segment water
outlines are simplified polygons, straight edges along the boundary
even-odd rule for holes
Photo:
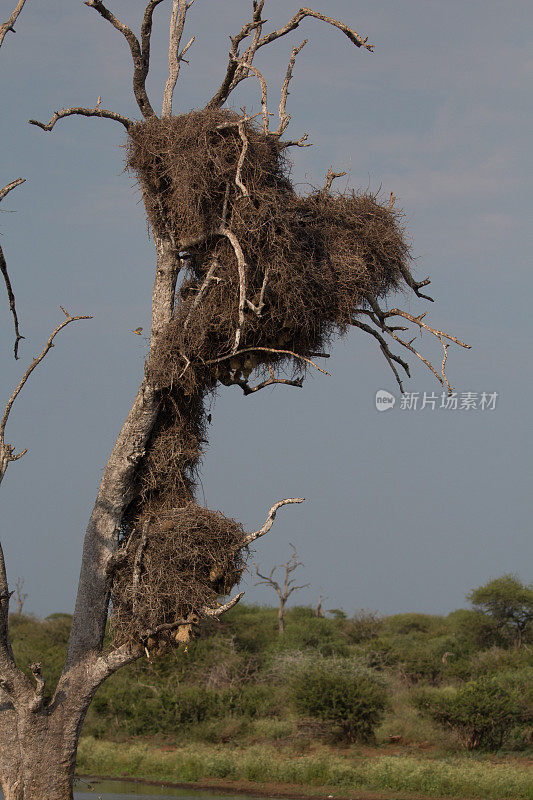
[[[150,786],[133,782],[121,781],[89,781],[78,779],[75,783],[75,790],[74,794],[75,800],[122,800],[177,800],[222,800],[259,800],[251,796],[228,792],[223,794],[201,790],[177,789],[158,785]],[[4,800],[3,795],[0,789],[0,800]]]

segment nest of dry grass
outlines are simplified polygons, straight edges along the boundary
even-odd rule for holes
[[[239,350],[257,347],[290,351],[297,357],[256,351],[239,362],[246,373],[257,366],[290,361],[299,369],[304,362],[297,358],[323,349],[333,335],[343,335],[357,308],[365,304],[367,297],[378,298],[399,287],[410,261],[400,213],[392,207],[381,205],[373,194],[336,194],[320,190],[300,198],[290,182],[289,169],[279,137],[262,133],[253,121],[246,121],[228,110],[201,111],[163,120],[152,118],[131,128],[127,165],[139,177],[151,225],[161,235],[170,236],[178,243],[197,241],[189,250],[188,273],[182,283],[175,315],[150,363],[151,377],[163,386],[178,380],[191,391],[236,369],[225,362],[206,370],[206,362],[229,355],[240,327]],[[223,224],[239,241],[245,261],[246,301],[244,324],[239,318],[240,285],[235,250],[228,238],[218,232]],[[243,153],[242,131],[248,143],[240,172],[237,167]],[[237,172],[247,192],[246,197],[236,181]],[[260,315],[248,303],[258,308],[262,304]],[[204,283],[211,268],[209,284]],[[201,303],[195,302],[202,291]]]
[[[217,598],[228,593],[239,581],[244,568],[243,549],[244,530],[240,524],[218,512],[211,511],[192,502],[183,507],[165,512],[137,527],[125,547],[124,557],[114,576],[112,595],[113,612],[111,626],[114,641],[120,643],[134,640],[145,643],[150,636],[165,641],[181,636],[177,641],[183,641],[183,628],[198,620],[205,608],[215,607]]]
[[[190,627],[177,624],[192,615],[199,616],[238,581],[243,567],[243,532],[239,523],[194,504],[196,475],[205,439],[206,399],[219,383],[242,385],[254,370],[279,375],[283,370],[302,375],[314,353],[322,351],[332,337],[344,334],[357,309],[399,287],[408,274],[409,254],[400,215],[393,207],[381,205],[373,194],[337,194],[322,189],[302,198],[294,191],[282,144],[276,135],[264,134],[255,123],[227,110],[204,110],[165,119],[151,118],[130,128],[126,164],[138,177],[150,223],[157,234],[175,243],[176,254],[187,248],[173,319],[160,334],[146,367],[148,377],[160,390],[160,414],[137,474],[137,492],[125,522],[130,538],[125,557],[114,577],[112,630],[116,641],[144,640],[150,630],[165,638],[172,627],[186,642]]]

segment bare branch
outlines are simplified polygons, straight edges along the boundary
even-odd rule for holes
[[[323,194],[327,194],[330,190],[334,180],[344,176],[347,174],[346,171],[340,172],[334,172],[332,167],[330,167],[326,175],[326,178],[324,186],[322,190]]]
[[[380,345],[380,348],[383,354],[395,376],[395,378],[402,393],[404,392],[403,384],[399,374],[393,362],[398,363],[405,371],[408,377],[410,377],[409,365],[398,356],[391,351],[386,341],[377,330],[357,319],[353,319],[351,324],[354,326],[359,328],[376,338]]]
[[[8,20],[4,23],[0,24],[0,48],[7,33],[8,32],[15,33],[14,25],[25,4],[26,0],[19,0],[16,7],[11,14]]]
[[[25,372],[16,388],[9,399],[0,422],[0,484],[6,471],[8,463],[19,459],[27,451],[24,450],[17,454],[14,453],[11,445],[5,443],[5,430],[12,406],[32,373],[54,345],[54,339],[61,330],[71,323],[79,320],[92,319],[92,317],[87,315],[79,316],[72,316],[61,307],[66,319],[56,327],[49,337],[41,354],[33,359],[33,361]]]
[[[141,27],[141,52],[146,65],[146,70],[148,74],[150,59],[151,37],[152,30],[153,16],[155,8],[164,0],[149,0],[145,10]]]
[[[270,378],[254,386],[250,386],[247,381],[244,379],[235,378],[229,381],[227,385],[237,385],[242,389],[245,396],[256,392],[262,389],[275,384],[279,384],[291,386],[298,388],[303,388],[303,378],[293,380],[289,379],[283,379],[275,377],[272,369],[270,369],[271,374]]]
[[[20,334],[18,316],[16,311],[15,298],[8,272],[6,260],[0,244],[0,270],[3,276],[7,291],[10,309],[13,317],[15,334],[14,351],[14,357],[18,360],[18,349],[19,343],[24,337]],[[10,191],[26,181],[22,178],[18,178],[9,183],[0,190],[0,201],[5,198]]]
[[[313,144],[307,143],[308,134],[304,134],[300,139],[294,140],[287,140],[279,144],[282,149],[288,148],[293,146],[302,147],[309,147]]]
[[[180,53],[180,46],[188,9],[192,3],[185,0],[173,0],[170,25],[168,61],[169,65],[169,73],[164,92],[163,98],[162,117],[166,117],[171,116],[173,96],[179,74],[181,62],[185,54],[194,41],[194,35]]]
[[[324,15],[311,9],[304,7],[297,12],[286,25],[279,29],[273,31],[269,34],[261,38],[258,44],[258,49],[287,34],[298,27],[301,21],[306,17],[311,17],[327,23],[339,29],[349,38],[352,43],[358,47],[363,47],[372,53],[374,46],[368,44],[368,37],[363,38],[359,34],[344,23]]]
[[[216,364],[235,357],[236,356],[250,352],[266,352],[270,353],[290,356],[303,361],[314,367],[320,372],[326,375],[330,375],[331,374],[321,368],[313,361],[309,358],[293,351],[262,347],[252,347],[239,350],[227,355],[205,361],[206,365]]]
[[[246,186],[242,181],[242,169],[248,148],[249,144],[244,125],[244,121],[241,119],[238,124],[238,129],[242,144],[241,151],[237,165],[235,177],[235,183],[240,190],[242,197],[248,197],[249,193]],[[223,212],[223,220],[227,214],[226,208]],[[228,204],[225,198],[225,206]]]
[[[101,16],[113,25],[125,38],[129,46],[133,63],[133,91],[139,107],[144,117],[156,116],[146,93],[146,80],[149,69],[149,44],[147,53],[143,53],[141,46],[133,31],[104,6],[101,0],[85,0],[85,5],[96,10]],[[146,7],[143,23],[145,38],[149,43],[151,29],[151,15],[156,4],[151,0]]]
[[[300,45],[293,48],[281,92],[281,95],[279,107],[279,116],[280,122],[275,134],[281,136],[287,128],[290,122],[291,116],[286,113],[286,105],[289,92],[288,91],[290,82],[292,78],[295,61],[297,56],[302,49],[307,44],[308,40],[306,38]]]
[[[277,512],[282,506],[290,504],[299,504],[304,502],[305,498],[288,498],[279,501],[273,505],[268,513],[267,518],[263,526],[258,530],[247,535],[243,541],[243,547],[250,545],[254,541],[269,532],[275,520]]]
[[[246,303],[246,264],[242,248],[238,239],[231,229],[225,226],[221,226],[218,230],[219,235],[225,236],[232,245],[236,257],[239,275],[239,296],[238,319],[238,326],[236,331],[234,344],[232,353],[236,353],[238,349],[244,324],[244,311]]]
[[[423,321],[426,313],[416,316],[412,315],[397,308],[387,311],[382,310],[375,299],[367,296],[367,300],[373,311],[361,309],[356,313],[368,316],[377,328],[391,337],[421,360],[434,375],[441,385],[451,393],[453,389],[450,385],[445,371],[448,345],[446,340],[451,341],[466,349],[470,349],[470,346],[453,336],[437,329],[433,328]],[[414,339],[408,341],[398,335],[397,331],[407,331],[406,327],[389,325],[388,320],[396,316],[401,317],[418,326],[420,330],[425,329],[437,338],[443,348],[443,359],[439,373],[433,364],[417,350],[413,346]],[[393,371],[402,392],[403,386],[392,361],[401,365],[409,376],[408,368],[405,363],[390,351],[386,342],[376,331],[358,320],[352,320],[352,324],[364,330],[374,336],[380,343],[381,349]]]
[[[87,117],[98,117],[110,119],[119,122],[125,126],[127,130],[133,125],[133,121],[122,115],[107,109],[102,109],[97,105],[93,108],[77,107],[73,107],[55,112],[48,123],[43,123],[33,119],[29,119],[29,124],[35,125],[45,131],[51,131],[58,120],[67,117],[74,115],[79,115]]]
[[[242,69],[243,73],[241,80],[247,77],[248,70],[249,71],[253,72],[259,80],[261,88],[261,102],[263,121],[262,129],[265,134],[269,133],[269,116],[267,104],[267,94],[268,90],[266,80],[260,71],[250,63],[247,63],[246,58],[240,59],[234,57],[237,62]]]
[[[2,201],[7,195],[11,191],[26,181],[26,179],[22,178],[18,178],[5,185],[0,191],[0,201]]]
[[[226,603],[221,605],[214,609],[206,606],[203,607],[202,611],[205,616],[211,618],[219,618],[225,613],[235,606],[245,594],[244,592],[240,592]]]

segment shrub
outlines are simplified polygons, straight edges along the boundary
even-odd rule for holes
[[[377,725],[387,704],[387,694],[381,683],[366,675],[350,674],[341,669],[326,669],[325,664],[300,670],[293,678],[290,686],[292,701],[297,711],[303,714],[335,725],[340,733],[342,738],[350,742],[358,740],[364,741],[372,738]]]
[[[517,727],[533,722],[533,711],[524,704],[522,691],[515,688],[506,688],[495,678],[482,678],[465,684],[458,689],[422,694],[415,698],[415,702],[418,707],[442,725],[448,726],[458,733],[467,750],[481,749],[494,750],[500,749],[508,735]]]

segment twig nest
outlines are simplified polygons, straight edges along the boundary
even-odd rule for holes
[[[112,599],[113,604],[112,631],[116,642],[146,640],[146,632],[152,632],[146,645],[152,650],[159,641],[157,630],[187,620],[176,628],[173,634],[174,641],[188,643],[194,622],[204,615],[204,609],[215,607],[218,596],[226,594],[239,582],[244,567],[243,552],[244,530],[239,523],[217,512],[190,503],[184,507],[165,512],[147,526],[139,525],[130,541],[125,559],[114,576]],[[146,538],[144,547],[141,530],[145,530]]]

